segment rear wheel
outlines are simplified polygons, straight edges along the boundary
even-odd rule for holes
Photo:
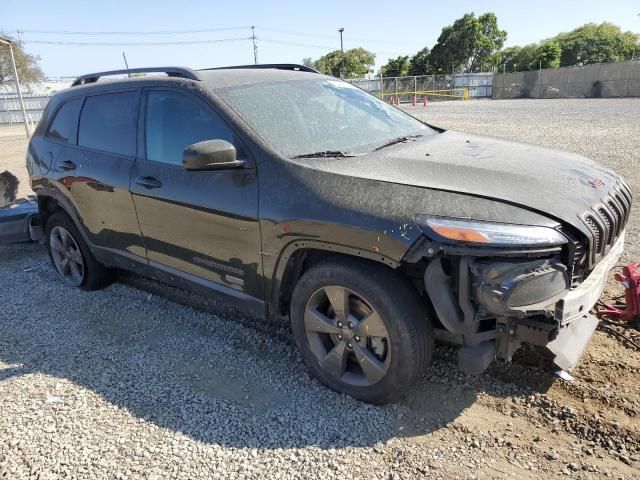
[[[61,211],[52,215],[48,220],[46,226],[46,242],[52,263],[58,275],[67,285],[85,290],[93,290],[105,287],[113,281],[113,271],[100,264],[93,255],[73,222],[65,212]]]
[[[296,342],[306,363],[317,379],[330,388],[370,403],[384,403],[398,396],[416,381],[430,362],[433,349],[433,337],[431,325],[418,294],[404,278],[386,267],[354,260],[337,258],[316,265],[302,276],[295,288],[291,305],[291,321]]]

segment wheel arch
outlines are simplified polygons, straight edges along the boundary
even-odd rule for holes
[[[401,263],[386,256],[365,250],[343,245],[313,240],[299,240],[291,243],[283,250],[277,262],[272,281],[269,298],[272,312],[279,316],[286,316],[295,284],[305,271],[321,261],[331,257],[344,257],[384,265],[392,270],[396,270]]]
[[[51,215],[59,211],[64,211],[71,219],[82,236],[84,240],[91,250],[93,251],[93,246],[89,239],[81,222],[75,208],[69,200],[68,200],[61,194],[51,190],[37,191],[38,210],[42,219],[42,223],[46,228],[46,222]]]

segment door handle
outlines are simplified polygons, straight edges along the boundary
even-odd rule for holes
[[[66,161],[62,161],[58,166],[58,169],[62,171],[69,171],[74,170],[77,168],[75,163],[69,160],[64,160]]]
[[[163,185],[160,181],[153,177],[147,176],[136,177],[135,183],[148,189],[157,188],[161,187]]]

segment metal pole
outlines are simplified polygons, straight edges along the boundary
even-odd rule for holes
[[[255,33],[255,26],[251,26],[252,34],[251,38],[253,43],[254,62],[257,66],[258,62],[257,51],[257,47]]]
[[[632,52],[632,57],[630,63],[629,61],[629,66],[627,82],[626,94],[627,98],[629,96],[630,88],[630,83],[632,68],[635,56],[635,49],[633,53]]]
[[[398,77],[395,77],[395,103],[399,105],[400,101],[399,103],[398,88]]]
[[[0,43],[4,43],[9,47],[12,64],[16,86],[17,91],[21,107],[25,131],[28,138],[30,135],[30,131],[27,119],[26,111],[23,98],[16,65],[11,41],[4,39],[0,39]]]
[[[338,30],[340,34],[341,55],[340,76],[342,78],[344,78],[344,53],[343,40],[343,36],[344,28],[342,27]]]

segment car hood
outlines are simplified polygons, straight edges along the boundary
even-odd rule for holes
[[[569,224],[589,235],[589,231],[579,216],[588,210],[616,187],[621,180],[617,174],[580,155],[553,149],[453,131],[447,131],[404,143],[390,146],[375,152],[359,157],[314,162],[316,168],[335,173],[374,180],[467,194],[498,200],[529,209]]]

